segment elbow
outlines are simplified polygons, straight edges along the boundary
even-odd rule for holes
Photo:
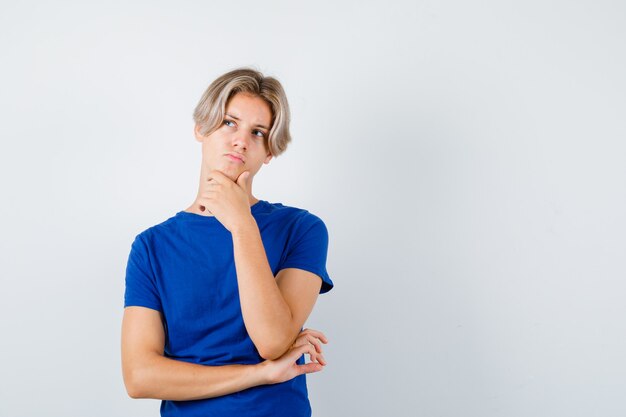
[[[275,351],[269,350],[260,350],[259,353],[262,358],[266,360],[275,360],[282,356],[282,353],[278,353],[278,351],[274,350]]]
[[[143,383],[142,373],[140,369],[133,368],[135,369],[124,370],[124,383],[127,393],[129,397],[134,399],[149,398],[146,388],[144,381]]]
[[[271,344],[267,344],[263,345],[258,348],[259,354],[263,359],[268,360],[275,360],[279,358],[285,354],[289,350],[290,344],[288,343],[273,343]]]
[[[137,399],[146,398],[143,396],[137,391],[136,391],[134,387],[132,388],[128,386],[126,388],[128,396],[133,399]]]
[[[135,399],[147,398],[136,385],[126,385],[126,389],[127,393],[130,398]]]

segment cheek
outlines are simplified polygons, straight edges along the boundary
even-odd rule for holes
[[[206,139],[203,143],[204,147],[209,151],[213,150],[214,151],[218,149],[223,149],[225,144],[228,139],[228,135],[227,135],[220,131],[216,131]]]

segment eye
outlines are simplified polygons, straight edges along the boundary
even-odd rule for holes
[[[234,127],[234,122],[230,120],[225,119],[223,123],[228,126],[230,127],[232,125],[229,125],[229,123],[233,123],[232,124]]]
[[[264,132],[263,132],[259,130],[255,130],[254,132],[253,130],[253,134],[258,137],[262,138],[266,137],[265,136]]]

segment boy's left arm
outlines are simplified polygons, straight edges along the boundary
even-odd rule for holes
[[[241,308],[245,326],[260,355],[265,359],[277,359],[290,348],[297,338],[304,323],[312,310],[321,289],[322,278],[311,272],[296,268],[284,268],[274,277],[268,261],[256,220],[252,215],[248,197],[251,184],[250,171],[243,171],[234,182],[220,170],[211,170],[203,181],[200,202],[231,232]]]
[[[321,289],[322,279],[314,273],[296,268],[284,268],[274,277],[268,262],[258,226],[251,215],[250,220],[232,231],[234,255],[241,308],[245,326],[260,355],[265,359],[273,360],[281,356],[291,347],[312,310]]]

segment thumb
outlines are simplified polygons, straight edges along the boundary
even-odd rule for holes
[[[301,365],[297,365],[297,367],[299,374],[305,374],[311,373],[318,372],[324,369],[323,365],[322,365],[318,363],[306,363],[308,364]]]
[[[243,171],[245,172],[241,173],[237,179],[237,184],[246,191],[248,191],[248,182],[250,174],[249,171]]]

